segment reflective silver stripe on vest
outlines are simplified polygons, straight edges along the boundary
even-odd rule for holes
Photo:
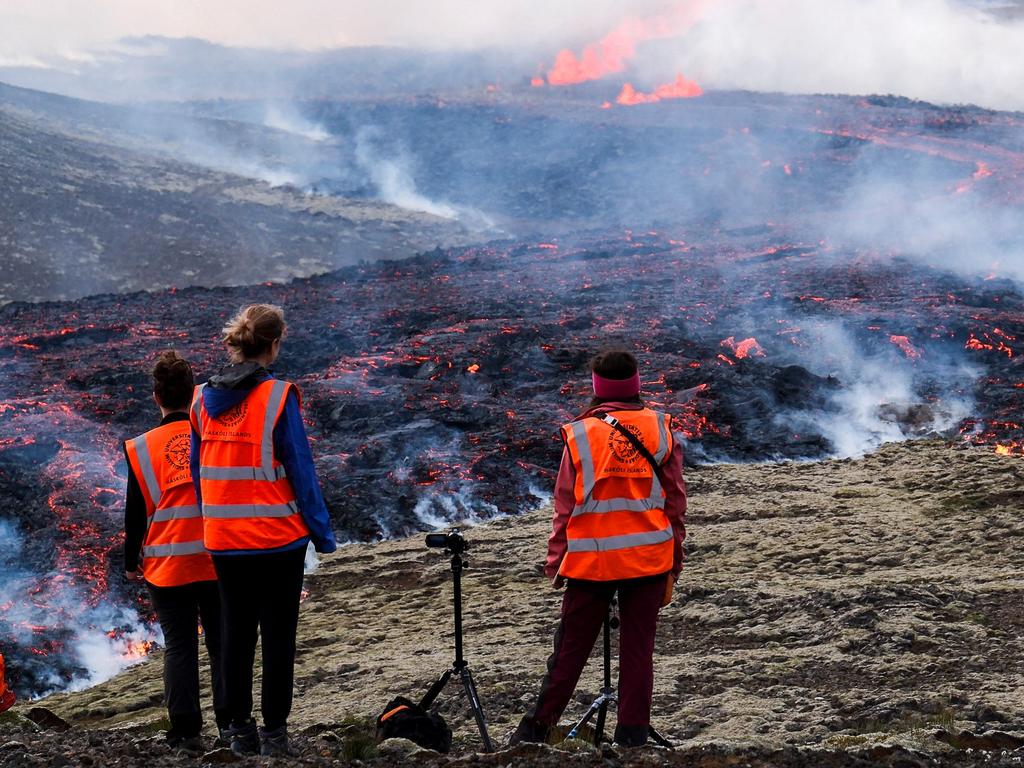
[[[144,435],[132,440],[140,466],[143,477],[143,481],[149,496],[154,506],[158,505],[161,497],[161,491],[155,473],[147,442]]]
[[[654,455],[656,463],[660,466],[662,465],[671,445],[669,441],[665,426],[665,419],[663,414],[655,412],[659,434],[659,441],[658,448]]]
[[[151,523],[169,522],[170,521],[196,518],[201,516],[201,512],[198,506],[194,505],[188,505],[184,506],[169,507],[156,510],[150,518]]]
[[[144,546],[142,552],[144,558],[168,557],[201,554],[207,551],[202,540],[197,541],[177,542],[160,545]]]
[[[652,495],[645,499],[620,498],[612,498],[599,500],[588,498],[583,503],[574,507],[572,517],[587,514],[625,511],[634,512],[644,512],[656,509],[664,509],[665,498],[662,493],[662,487],[656,475],[652,480]]]
[[[591,497],[595,486],[593,458],[591,453],[589,440],[582,420],[571,423],[581,464],[583,483],[583,503],[574,506],[572,517],[585,514],[615,512],[619,511],[642,512],[664,508],[664,497],[663,488],[656,473],[652,472],[652,483],[650,496],[646,499],[616,498],[597,500]],[[659,441],[658,452],[655,456],[659,464],[667,449],[664,424],[658,413]]]
[[[204,504],[202,510],[204,518],[247,518],[254,517],[279,518],[286,517],[298,513],[298,507],[293,501],[285,504],[269,505],[240,504],[236,505],[212,505]]]
[[[272,387],[267,403],[261,443],[261,460],[264,478],[268,480],[275,479],[274,471],[273,434],[277,413],[290,387],[286,381],[275,380]]]
[[[263,468],[247,467],[222,467],[200,466],[200,478],[208,480],[268,480],[272,482],[287,476],[284,466],[282,465],[272,469],[269,477],[265,477]]]
[[[201,414],[202,395],[206,384],[197,385],[191,409],[195,419],[195,423],[200,431],[202,429]]]
[[[612,551],[662,543],[669,541],[674,537],[671,526],[659,531],[628,534],[599,538],[568,539],[568,552],[599,552]]]
[[[593,490],[595,482],[593,459],[587,432],[583,421],[576,421],[571,424],[581,465],[583,492],[584,499],[588,499]]]

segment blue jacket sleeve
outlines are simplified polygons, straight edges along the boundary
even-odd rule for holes
[[[274,444],[277,457],[283,465],[294,490],[298,507],[309,530],[316,551],[322,553],[334,552],[337,546],[329,515],[323,499],[296,395],[292,391],[287,398],[284,410],[274,429]]]
[[[193,427],[190,433],[190,469],[192,480],[194,486],[198,507],[202,509],[202,501],[200,483],[200,439]]]

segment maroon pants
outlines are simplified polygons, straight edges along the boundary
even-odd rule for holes
[[[618,730],[641,731],[645,740],[649,724],[653,682],[653,654],[658,613],[665,589],[666,573],[657,576],[612,582],[569,580],[564,594],[561,620],[555,636],[553,654],[549,657],[547,674],[543,681],[537,705],[530,719],[541,728],[556,725],[572,695],[602,627],[611,600],[618,591],[620,620]]]

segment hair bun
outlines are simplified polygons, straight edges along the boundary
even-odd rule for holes
[[[279,306],[264,304],[254,304],[245,307],[232,318],[222,329],[222,341],[228,346],[231,357],[235,362],[258,357],[269,349],[273,343],[285,334],[284,312]]]
[[[177,409],[186,408],[191,401],[194,384],[194,377],[190,364],[173,350],[168,350],[160,354],[152,370],[153,390],[159,401],[166,408]]]

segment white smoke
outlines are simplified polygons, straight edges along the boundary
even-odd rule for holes
[[[372,127],[363,127],[357,132],[356,139],[355,158],[358,165],[367,175],[376,188],[381,200],[407,209],[424,212],[447,219],[458,219],[458,210],[446,202],[433,200],[418,192],[410,168],[411,160],[405,152],[397,149],[387,154],[381,147],[383,136],[379,129]]]
[[[264,126],[298,135],[315,142],[322,142],[328,140],[332,135],[320,124],[309,120],[300,114],[291,105],[281,104],[271,104],[266,107],[264,119]]]
[[[962,394],[950,391],[942,392],[938,398],[923,398],[920,392],[920,378],[927,377],[947,382],[968,382],[976,379],[980,372],[963,364],[932,358],[939,353],[928,350],[922,360],[906,359],[894,347],[881,353],[869,353],[840,322],[825,321],[805,331],[810,343],[795,356],[800,364],[818,376],[833,376],[843,385],[831,398],[832,409],[828,411],[788,411],[778,414],[777,419],[799,431],[819,432],[831,442],[834,456],[845,458],[863,456],[885,443],[945,433],[973,412],[973,402]]]
[[[843,205],[828,216],[825,231],[830,240],[849,247],[900,254],[924,263],[968,275],[986,277],[991,275],[1024,281],[1024,230],[1021,226],[1019,206],[1003,204],[997,199],[968,190],[961,193],[942,189],[909,173],[903,177],[871,172],[867,163],[862,163],[863,172],[858,181],[845,191]]]
[[[969,103],[1000,109],[1024,109],[1024,55],[1024,20],[984,12],[976,6],[947,0],[718,0],[687,35],[659,48],[670,55],[644,57],[641,69],[646,75],[666,81],[674,71],[682,71],[706,87],[794,93],[895,94],[941,103]]]

